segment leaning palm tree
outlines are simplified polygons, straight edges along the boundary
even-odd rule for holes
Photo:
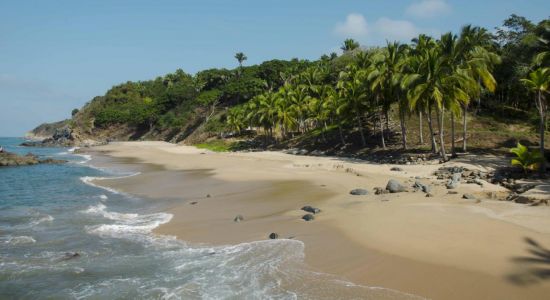
[[[544,143],[545,141],[546,113],[547,108],[546,95],[549,91],[550,83],[550,68],[539,68],[529,74],[529,78],[523,79],[521,80],[526,87],[535,93],[535,101],[539,114],[540,121],[539,125],[540,143],[540,152],[543,157],[541,164],[540,171],[542,175],[546,171],[545,158],[544,159],[545,147]]]
[[[346,39],[340,49],[345,52],[349,52],[359,48],[360,44],[356,41],[354,39],[348,38],[350,39]]]

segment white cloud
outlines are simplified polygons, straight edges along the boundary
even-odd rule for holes
[[[408,41],[414,37],[418,36],[421,31],[411,22],[404,20],[394,20],[384,17],[377,19],[375,25],[376,33],[382,37],[390,41]]]
[[[369,32],[368,24],[363,15],[355,13],[350,13],[346,18],[345,22],[341,22],[337,23],[334,29],[334,33],[344,38],[363,38],[367,36]]]
[[[391,41],[410,42],[411,39],[423,33],[433,36],[438,36],[439,32],[433,29],[417,27],[413,22],[405,20],[396,20],[385,17],[382,17],[373,22],[368,22],[363,15],[354,13],[347,16],[346,21],[337,23],[334,29],[334,33],[341,38],[353,38],[364,44],[373,45],[384,45],[386,41]]]
[[[422,0],[414,3],[409,6],[406,10],[407,15],[419,18],[427,18],[441,15],[445,15],[451,12],[451,6],[444,0]]]

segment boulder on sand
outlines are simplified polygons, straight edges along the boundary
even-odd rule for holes
[[[431,193],[432,188],[430,187],[432,186],[424,184],[418,180],[415,180],[415,182],[413,186],[415,189],[419,189],[423,191],[421,192],[427,193]]]
[[[310,221],[315,219],[314,215],[312,214],[307,214],[303,216],[302,219],[306,221]]]
[[[317,208],[307,205],[309,206],[305,206],[300,209],[302,210],[310,213],[317,214],[321,212],[322,211],[318,208]]]
[[[390,179],[387,184],[386,189],[387,190],[391,193],[396,193],[405,192],[406,190],[406,189],[401,183],[394,179]]]

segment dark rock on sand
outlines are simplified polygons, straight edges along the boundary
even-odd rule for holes
[[[353,195],[367,195],[369,194],[368,190],[359,188],[358,189],[354,189],[350,191],[350,194]]]
[[[448,194],[454,195],[459,193],[456,191],[448,191]]]
[[[398,172],[403,171],[403,169],[399,167],[393,167],[389,170]]]
[[[271,233],[269,236],[270,239],[278,239],[279,235],[276,233]]]
[[[242,215],[238,215],[234,218],[234,222],[239,222],[244,220],[244,217]]]
[[[387,190],[391,193],[396,193],[405,192],[406,190],[406,189],[401,183],[394,179],[390,179],[387,184],[386,189]]]
[[[474,195],[470,194],[464,194],[462,198],[465,199],[471,200],[475,200],[476,198]]]
[[[418,180],[415,180],[415,182],[413,186],[413,188],[421,190],[425,193],[430,193],[432,189],[430,185],[423,184],[423,183]]]
[[[307,205],[309,206],[305,206],[300,209],[302,210],[310,213],[317,214],[321,212],[322,211],[318,208],[317,208]]]
[[[302,219],[306,221],[310,221],[315,219],[314,215],[312,214],[307,214],[303,216]]]

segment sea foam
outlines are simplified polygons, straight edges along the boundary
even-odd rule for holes
[[[115,179],[119,179],[126,178],[134,176],[141,174],[140,172],[136,172],[128,175],[112,177],[99,177],[89,176],[79,177],[82,182],[91,186],[103,189],[115,194],[123,194],[122,192],[118,191],[115,189],[98,185],[92,182],[93,181],[104,180]]]
[[[8,236],[4,242],[5,243],[11,245],[31,244],[36,242],[36,241],[33,237],[29,236],[19,236],[11,237],[13,236]]]

